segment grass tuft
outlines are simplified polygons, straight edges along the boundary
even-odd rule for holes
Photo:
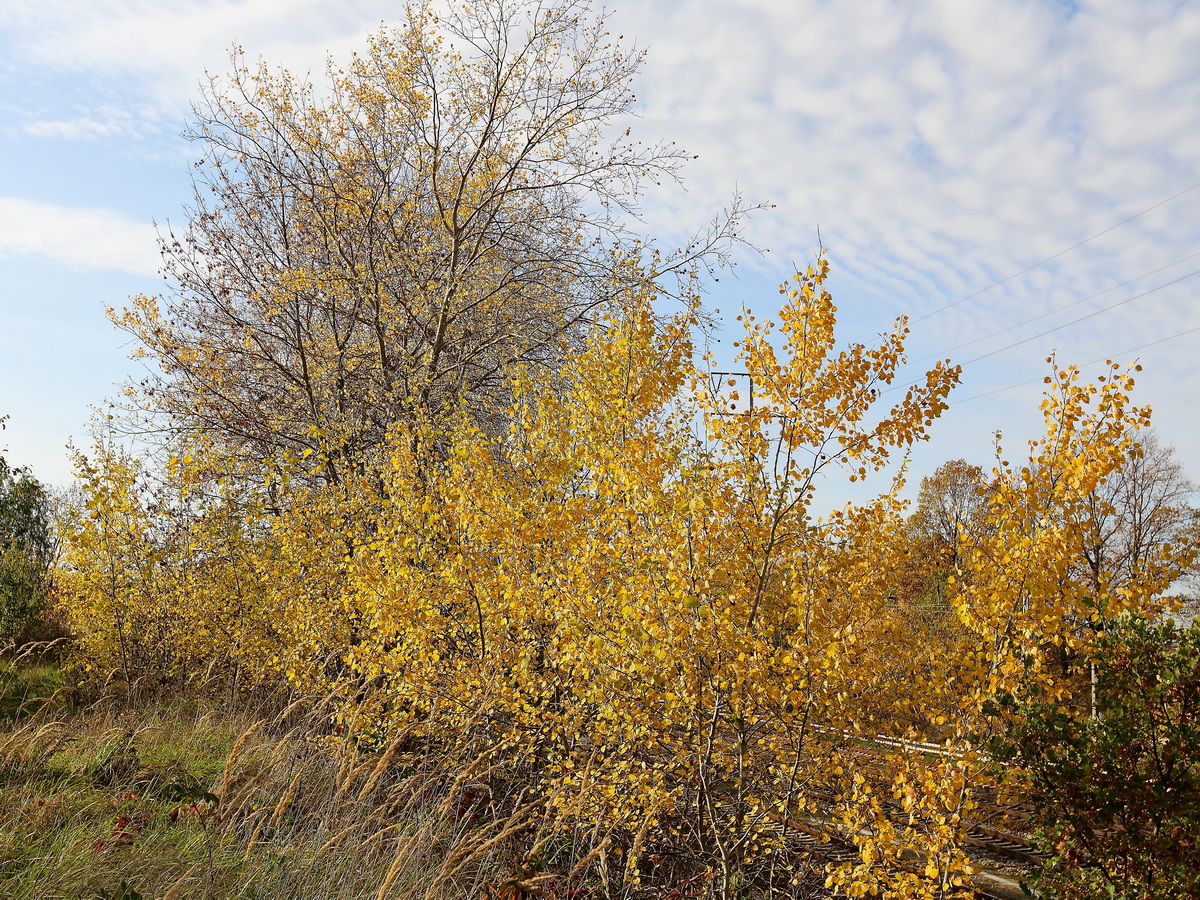
[[[11,711],[0,723],[0,897],[46,900],[185,898],[192,900],[437,900],[466,897],[566,896],[565,877],[575,886],[572,897],[600,897],[583,887],[588,858],[565,860],[562,872],[530,871],[527,862],[543,850],[550,837],[544,812],[550,799],[488,783],[487,758],[456,774],[442,772],[428,749],[414,751],[404,735],[379,746],[333,735],[328,712],[320,703],[293,702],[276,714],[229,703],[229,695],[179,697],[100,692],[87,706],[70,704],[64,676],[53,659],[29,655],[0,664],[0,709]]]

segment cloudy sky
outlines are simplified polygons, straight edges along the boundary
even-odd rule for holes
[[[736,273],[711,286],[710,302],[727,312],[744,306],[767,314],[778,298],[774,287],[822,241],[835,268],[832,283],[846,338],[867,339],[902,314],[912,317],[911,360],[948,355],[965,364],[964,381],[930,445],[914,456],[915,476],[952,457],[988,464],[993,431],[1017,446],[1040,431],[1038,400],[1047,353],[1091,368],[1108,357],[1144,364],[1135,398],[1154,406],[1156,426],[1195,478],[1200,478],[1200,303],[1200,3],[1157,0],[643,0],[613,9],[613,28],[650,51],[637,89],[640,119],[631,123],[642,139],[674,139],[699,157],[686,168],[684,190],[669,187],[646,202],[647,228],[670,244],[715,214],[737,190],[750,201],[775,205],[752,219],[746,233],[765,255],[744,254]],[[179,138],[204,71],[225,72],[230,44],[298,71],[321,70],[327,52],[344,58],[399,7],[394,0],[6,0],[0,9],[0,410],[11,417],[0,443],[10,460],[61,486],[69,479],[65,442],[85,443],[88,414],[137,369],[103,311],[134,293],[159,291],[154,224],[181,223],[196,149]]]

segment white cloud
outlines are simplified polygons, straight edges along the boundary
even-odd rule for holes
[[[747,229],[754,242],[773,248],[770,265],[803,259],[814,244],[817,223],[832,253],[847,332],[862,337],[880,329],[897,313],[926,314],[1024,268],[1200,180],[1200,9],[1193,4],[1082,2],[1075,16],[1055,4],[1030,0],[949,0],[945,3],[753,0],[740,3],[694,0],[686,4],[650,3],[620,14],[620,31],[652,36],[646,74],[640,86],[644,138],[671,137],[701,157],[685,173],[690,192],[673,199],[662,215],[647,207],[652,230],[666,233],[699,219],[738,183],[747,197],[779,204]],[[913,356],[924,356],[1001,329],[1180,258],[1200,246],[1199,188],[1049,264],[914,326]],[[1037,414],[1014,417],[1016,408],[1036,411],[1043,357],[1057,346],[1062,360],[1087,362],[1200,325],[1199,277],[1020,346],[968,369],[965,396],[1032,379],[1039,385],[968,404],[947,421],[980,462],[987,459],[987,435],[994,426],[1025,436]],[[1200,453],[1200,427],[1181,399],[1200,391],[1193,335],[1146,350],[1148,364],[1175,377],[1173,392],[1134,398],[1155,405],[1168,440]],[[1193,270],[1185,266],[968,348],[969,359]],[[771,305],[772,293],[747,294],[736,300]],[[742,40],[737,21],[751,22],[752,37]]]
[[[100,121],[86,116],[81,116],[66,120],[56,120],[34,121],[25,125],[23,130],[28,134],[37,137],[73,140],[92,140],[117,133],[117,129],[112,123]]]
[[[91,0],[7,0],[0,12],[0,28],[7,32],[14,64],[137,79],[144,93],[167,108],[189,101],[206,69],[221,73],[228,68],[228,50],[235,41],[244,46],[252,58],[260,55],[301,72],[322,69],[328,52],[339,54],[358,45],[360,38],[386,18],[396,18],[398,5],[380,0],[341,4],[317,0]]]
[[[92,113],[84,113],[65,119],[33,120],[26,123],[22,128],[25,133],[35,137],[75,140],[97,140],[118,135],[124,140],[138,140],[143,137],[144,121],[129,110],[106,104],[100,106]]]
[[[644,140],[671,139],[700,157],[684,171],[688,190],[651,195],[644,207],[650,230],[672,243],[720,208],[737,184],[748,199],[779,204],[749,224],[748,237],[775,252],[754,271],[803,260],[815,245],[818,224],[853,302],[842,307],[852,330],[869,333],[902,311],[920,316],[1036,262],[1200,180],[1200,6],[1172,0],[1080,0],[1076,8],[1045,0],[644,0],[618,6],[614,29],[651,50],[637,89],[641,119],[633,129]],[[327,51],[344,58],[378,22],[401,11],[393,0],[6,0],[0,11],[10,70],[64,73],[117,85],[130,107],[82,107],[37,113],[24,130],[44,137],[104,140],[142,133],[182,118],[205,68],[223,73],[230,42],[298,71],[322,69]],[[1164,264],[1200,247],[1200,189],[1044,267],[916,326],[917,356],[986,334]],[[1056,344],[1090,360],[1200,323],[1187,284],[997,357],[1002,363],[971,376],[994,380],[980,390],[1036,376],[1042,355]],[[96,210],[65,229],[62,209],[43,207],[45,226],[16,228],[10,208],[0,204],[0,252],[38,252],[83,265],[120,258],[128,271],[152,271],[157,263],[152,233],[128,221],[115,225]],[[1187,352],[1193,336],[1155,350],[1161,365],[1179,375],[1179,396],[1200,393],[1200,375]],[[120,233],[122,250],[104,248],[103,240]],[[997,396],[997,410],[1023,392]]]
[[[0,257],[29,255],[46,257],[71,266],[118,270],[141,276],[152,276],[158,271],[159,259],[156,235],[152,225],[135,222],[112,210],[63,207],[19,198],[0,197]]]
[[[743,4],[700,0],[686,5],[647,4],[622,17],[621,30],[655,36],[640,92],[649,136],[675,137],[701,157],[687,174],[694,206],[711,203],[737,180],[749,196],[781,202],[759,240],[786,247],[792,234],[809,234],[817,217],[826,230],[852,235],[856,243],[899,251],[936,278],[958,264],[959,245],[974,243],[999,271],[1023,265],[1200,178],[1195,149],[1200,117],[1200,54],[1191,12],[1163,4],[1128,18],[1088,4],[1072,19],[1045,3],[978,2],[933,4],[756,2],[750,15]],[[913,231],[955,237],[953,252],[904,249],[899,236]],[[1115,61],[1109,54],[1118,34],[1125,34]],[[935,306],[939,298],[912,297],[910,302]]]

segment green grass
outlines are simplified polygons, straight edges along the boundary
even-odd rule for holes
[[[222,700],[169,698],[138,701],[102,695],[77,708],[67,703],[63,676],[53,661],[27,660],[0,669],[0,898],[55,900],[162,898],[197,900],[374,900],[382,893],[393,900],[477,896],[513,877],[534,835],[498,803],[484,821],[462,821],[453,813],[461,790],[418,755],[381,747],[366,752],[330,739],[327,714],[261,722],[253,713]]]
[[[63,687],[62,671],[56,663],[37,661],[22,665],[0,664],[0,721],[17,719],[34,713]]]
[[[63,680],[51,663],[10,668],[3,681],[3,708],[10,712],[0,736],[0,895],[15,898],[89,898],[115,895],[122,881],[149,898],[167,893],[166,879],[177,879],[196,863],[206,863],[215,886],[227,883],[232,860],[226,851],[231,841],[200,816],[185,809],[189,801],[223,772],[226,757],[242,723],[215,716],[205,717],[177,704],[161,703],[134,709],[104,705],[86,712],[61,704],[30,704],[30,698],[52,696]],[[226,896],[220,889],[208,896]]]

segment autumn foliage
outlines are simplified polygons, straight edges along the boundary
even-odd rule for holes
[[[1056,365],[1045,404],[1046,434],[1019,464],[1000,460],[970,521],[956,526],[952,574],[940,577],[948,628],[932,632],[917,613],[911,575],[914,546],[895,479],[873,500],[815,514],[816,486],[873,478],[928,436],[960,373],[941,361],[908,388],[898,380],[908,328],[902,319],[876,344],[838,344],[824,255],[783,287],[784,305],[766,322],[745,314],[737,358],[746,378],[714,386],[695,337],[702,311],[692,292],[667,306],[660,254],[620,243],[533,277],[529,254],[574,252],[578,207],[564,195],[591,165],[613,165],[611,180],[646,157],[584,157],[557,183],[558,159],[522,156],[514,132],[478,143],[480,158],[421,156],[429,87],[411,66],[435,52],[419,33],[400,41],[379,40],[334,87],[348,104],[323,117],[297,85],[239,69],[239,85],[274,106],[295,140],[353,149],[348,133],[392,112],[409,139],[395,168],[345,153],[315,194],[287,190],[296,257],[262,263],[217,239],[244,208],[225,206],[172,259],[186,299],[166,313],[145,297],[117,317],[164,370],[142,399],[179,426],[157,462],[139,462],[110,442],[77,459],[83,500],[65,520],[60,600],[85,666],[131,683],[185,683],[198,672],[223,671],[232,691],[261,687],[333,696],[341,734],[424,746],[450,772],[512,787],[551,833],[589,835],[586,858],[613,891],[652,875],[668,881],[699,877],[721,897],[753,889],[784,894],[817,883],[851,896],[936,897],[968,890],[964,827],[989,764],[980,744],[996,726],[993,699],[1031,682],[1064,699],[1080,688],[1064,665],[1094,638],[1090,625],[1127,611],[1159,612],[1167,585],[1192,560],[1193,546],[1157,546],[1132,580],[1078,567],[1089,497],[1132,456],[1150,412],[1129,403],[1132,375],[1114,367],[1094,386]],[[798,835],[853,848],[854,855],[800,869],[786,848]],[[730,412],[730,392],[749,390],[754,403]],[[522,218],[559,231],[511,231]],[[197,313],[215,300],[224,318],[208,321]],[[232,267],[234,257],[252,261],[254,280]],[[905,749],[913,740],[940,746],[940,754]],[[540,153],[574,137],[554,131]],[[625,69],[608,70],[624,98]],[[487,117],[462,118],[463,134]]]
[[[1046,403],[1049,432],[1020,469],[999,468],[986,511],[987,526],[965,540],[955,604],[960,624],[957,653],[922,641],[892,591],[907,562],[903,508],[892,491],[817,519],[809,510],[816,479],[826,472],[866,477],[927,432],[957,378],[957,368],[940,365],[889,409],[875,408],[903,353],[904,325],[875,347],[836,348],[823,259],[789,287],[779,329],[749,321],[739,351],[756,393],[753,413],[727,414],[694,352],[692,311],[661,319],[650,294],[635,298],[596,329],[552,383],[515,372],[508,432],[491,436],[464,413],[442,422],[396,423],[376,479],[316,486],[297,480],[273,510],[262,487],[207,481],[186,451],[170,460],[157,493],[144,490],[139,465],[110,447],[79,460],[86,501],[68,525],[64,604],[88,664],[129,678],[180,678],[219,663],[244,686],[288,680],[302,689],[335,691],[350,729],[429,742],[451,767],[487,763],[494,777],[527,780],[530,794],[554,798],[541,813],[567,828],[583,820],[625,852],[624,877],[635,881],[651,848],[684,848],[729,888],[751,877],[785,885],[795,874],[770,869],[791,828],[826,830],[857,845],[860,861],[823,872],[831,885],[920,897],[963,884],[969,869],[959,838],[984,761],[974,750],[987,699],[1030,678],[1067,690],[1044,647],[1080,648],[1088,639],[1087,623],[1106,611],[1154,608],[1185,552],[1164,547],[1138,585],[1096,593],[1072,576],[1078,532],[1072,518],[1081,496],[1120,463],[1146,413],[1126,405],[1129,377],[1116,374],[1099,389],[1078,387],[1070,369],[1055,373],[1057,396]],[[902,753],[858,755],[847,750],[878,737],[938,742],[955,751],[935,762]]]

